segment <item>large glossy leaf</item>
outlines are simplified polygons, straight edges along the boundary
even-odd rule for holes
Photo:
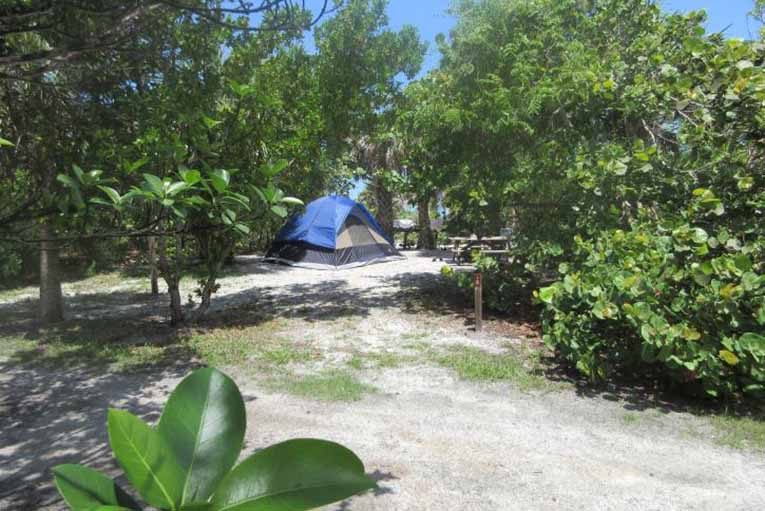
[[[56,487],[72,511],[88,511],[94,508],[109,506],[119,509],[140,509],[139,505],[117,485],[115,481],[95,470],[79,465],[71,464],[57,465],[52,470]]]
[[[124,470],[131,484],[150,505],[160,508],[175,510],[179,505],[183,489],[184,472],[178,464],[170,447],[158,432],[133,415],[128,412],[110,409],[108,416],[108,425],[109,441],[115,456]]]
[[[104,192],[111,200],[114,205],[119,205],[122,199],[119,193],[113,188],[106,186],[100,186],[99,184],[98,188]]]
[[[169,196],[174,196],[190,187],[186,182],[181,181],[179,182],[174,182],[168,186],[166,194]]]
[[[343,446],[329,441],[309,439],[295,439],[271,446],[250,456],[233,470],[221,483],[212,500],[212,511],[299,511],[311,509],[339,501],[374,487],[376,483],[365,475],[363,464],[353,452]]]
[[[209,498],[218,483],[236,462],[242,447],[246,426],[246,416],[244,403],[238,388],[230,378],[218,370],[208,368],[195,371],[179,384],[169,398],[159,422],[158,431],[170,446],[185,476],[181,501],[182,505],[204,502]]]
[[[271,207],[271,212],[281,218],[285,218],[288,214],[288,210],[282,206],[275,205]]]
[[[180,172],[182,179],[189,185],[193,185],[201,181],[201,173],[197,170],[185,170]]]
[[[164,193],[164,185],[162,180],[158,177],[154,175],[150,174],[144,174],[145,183],[146,185],[145,189],[151,192],[158,197],[162,197]]]
[[[289,197],[283,197],[280,202],[283,203],[293,205],[303,206],[305,204],[302,200],[295,197],[287,196]]]
[[[223,169],[217,169],[209,174],[210,181],[214,188],[220,193],[222,193],[227,190],[230,182],[230,174],[227,170]]]

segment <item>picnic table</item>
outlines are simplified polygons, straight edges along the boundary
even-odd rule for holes
[[[458,265],[462,263],[470,253],[476,250],[482,255],[486,255],[500,258],[509,256],[509,245],[508,238],[504,236],[492,236],[479,238],[475,236],[469,237],[450,237],[449,240],[452,244],[449,248],[452,254],[452,258]]]

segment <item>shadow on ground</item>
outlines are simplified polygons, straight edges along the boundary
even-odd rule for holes
[[[49,365],[74,364],[83,360],[109,363],[113,354],[106,348],[121,345],[177,346],[177,350],[166,351],[172,359],[190,363],[196,356],[182,341],[194,331],[203,332],[222,328],[231,329],[254,327],[276,319],[296,319],[308,322],[330,322],[345,318],[362,319],[379,309],[391,309],[407,315],[429,315],[435,318],[451,318],[468,332],[474,325],[472,304],[454,282],[435,273],[402,271],[367,276],[371,285],[361,287],[349,285],[342,272],[326,272],[326,277],[316,281],[278,285],[255,285],[213,298],[213,307],[204,321],[179,332],[167,327],[166,297],[126,291],[82,294],[67,299],[70,320],[51,328],[41,329],[34,320],[36,300],[0,304],[0,344],[7,337],[19,337],[37,343],[37,349],[42,350],[51,342],[68,342],[72,347],[64,353],[46,357]],[[623,403],[626,410],[690,411],[706,406],[681,394],[662,391],[667,383],[644,377],[634,379],[621,378],[596,386],[556,359],[548,357],[544,362],[548,379],[573,385],[581,397],[606,399]],[[490,334],[519,338],[542,351],[538,329],[528,308],[519,307],[517,314],[488,316],[483,328]],[[295,270],[287,266],[264,264],[257,258],[243,258],[229,270],[232,275],[263,275],[288,274]],[[24,364],[38,358],[39,352],[27,349],[13,356],[10,363]]]
[[[327,273],[327,277],[314,282],[256,285],[214,298],[214,306],[206,320],[179,333],[166,326],[165,299],[127,291],[83,294],[67,298],[70,320],[51,328],[39,328],[34,319],[36,300],[0,304],[0,344],[20,337],[28,344],[0,365],[0,509],[25,510],[60,505],[50,481],[49,468],[61,462],[83,463],[113,474],[118,473],[106,443],[105,417],[108,406],[124,407],[152,421],[157,418],[161,404],[147,392],[149,388],[165,394],[164,379],[186,373],[196,355],[181,342],[190,331],[254,327],[279,318],[326,323],[344,318],[361,319],[380,309],[390,309],[408,315],[429,315],[440,320],[451,317],[467,331],[472,327],[471,305],[452,282],[436,273],[400,272],[366,276],[369,285],[352,287],[340,274]],[[572,383],[581,397],[620,401],[626,410],[697,411],[698,407],[687,399],[658,392],[647,382],[610,382],[603,386],[593,386],[553,361],[547,362],[549,379]],[[114,356],[113,347],[142,345],[178,347],[167,351],[169,359],[140,374],[122,374],[106,370]],[[288,274],[291,268],[249,263],[236,271],[244,275]],[[486,322],[490,334],[492,325],[517,324],[519,318],[503,317]],[[383,482],[396,478],[391,474],[377,474],[382,493],[391,491]],[[353,510],[353,499],[340,504],[339,510]],[[53,343],[70,348],[58,351],[48,349]],[[508,331],[496,327],[501,336]]]
[[[101,470],[113,476],[120,473],[107,445],[106,416],[108,407],[123,408],[152,421],[159,417],[160,405],[151,403],[152,394],[146,389],[157,388],[163,393],[170,389],[152,386],[166,377],[181,375],[168,370],[138,375],[125,375],[73,368],[69,370],[63,368],[53,371],[40,367],[26,367],[11,363],[0,363],[0,429],[3,438],[0,444],[0,509],[15,510],[43,509],[49,506],[60,504],[60,499],[52,484],[51,467],[64,463],[79,463]]]

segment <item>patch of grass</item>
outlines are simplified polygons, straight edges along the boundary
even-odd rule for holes
[[[145,287],[148,287],[148,278],[141,279],[133,278],[127,278],[119,271],[100,273],[75,281],[62,283],[62,288],[65,293],[73,293],[77,294],[86,293],[102,293],[114,288],[126,289],[132,291],[139,291]]]
[[[765,418],[741,417],[726,415],[719,415],[711,418],[711,423],[716,432],[715,440],[718,444],[738,449],[750,449],[760,451],[765,451]]]
[[[37,344],[33,341],[28,340],[20,337],[12,336],[7,337],[0,337],[0,359],[7,359],[16,355],[20,352],[32,351],[36,348]]]
[[[114,288],[127,291],[140,292],[149,289],[148,273],[136,276],[128,275],[121,271],[105,271],[97,274],[92,268],[88,268],[83,274],[65,279],[61,286],[64,293],[84,294],[97,293],[107,293]],[[37,298],[39,291],[38,286],[24,286],[14,288],[0,289],[0,302],[15,302],[25,298]]]
[[[316,355],[305,349],[300,348],[290,344],[283,344],[273,348],[264,350],[260,353],[259,358],[264,361],[279,366],[295,363],[307,362],[315,358]]]
[[[347,361],[347,365],[353,369],[360,370],[364,368],[364,360],[362,356],[358,354],[353,354],[353,356]]]
[[[107,366],[130,357],[131,348],[138,344],[146,344],[150,333],[136,339],[136,332],[140,332],[141,328],[134,324],[102,320],[92,321],[67,321],[54,326],[29,333],[22,339],[11,336],[0,336],[0,343],[4,356],[15,363],[64,367],[87,365],[92,366]]]
[[[280,341],[278,334],[284,326],[277,320],[265,322],[255,326],[244,328],[218,328],[206,331],[196,332],[188,338],[187,343],[190,349],[196,353],[206,364],[216,367],[236,366],[246,364],[254,358],[259,358],[265,352],[275,348]],[[284,355],[274,352],[273,357],[278,358]]]
[[[432,350],[432,346],[426,342],[422,341],[413,342],[402,345],[406,349],[423,353],[427,352]]]
[[[396,353],[388,351],[382,352],[371,352],[366,355],[376,368],[392,368],[400,366],[404,360],[403,357]]]
[[[177,360],[178,351],[169,346],[160,346],[147,344],[140,346],[126,346],[114,354],[115,361],[113,365],[114,369],[125,372],[136,371],[153,367],[168,365]]]
[[[190,337],[187,342],[190,348],[207,364],[214,367],[221,367],[237,365],[245,362],[249,356],[255,349],[254,345],[258,340],[247,336],[232,336],[216,334],[198,334]]]
[[[633,425],[639,422],[640,420],[640,416],[636,413],[627,413],[622,416],[622,422],[626,425]]]
[[[366,394],[377,391],[374,387],[362,383],[351,374],[345,371],[334,369],[311,375],[286,375],[268,382],[271,388],[301,397],[323,401],[332,401],[351,402],[360,400]]]
[[[509,381],[522,390],[540,390],[552,388],[552,383],[537,372],[535,367],[527,367],[522,359],[510,353],[494,354],[469,346],[453,346],[445,353],[435,353],[431,355],[438,364],[456,371],[462,379],[477,381]]]
[[[416,332],[408,332],[401,335],[401,339],[408,341],[421,341],[430,337],[431,334],[427,332],[420,332],[414,331]]]
[[[94,337],[90,338],[76,338],[68,339],[44,337],[37,340],[17,340],[5,337],[0,339],[2,350],[0,357],[21,364],[58,368],[79,366],[104,367],[108,370],[123,371],[134,371],[154,366],[169,365],[184,358],[190,358],[181,346],[144,344],[140,345],[124,343],[117,340]]]
[[[393,351],[374,352],[354,353],[352,357],[348,360],[347,365],[353,369],[360,370],[367,368],[393,368],[398,367],[407,360],[414,358],[412,357],[406,357]]]
[[[109,370],[130,371],[198,359],[211,366],[222,367],[259,365],[259,369],[310,360],[314,355],[304,348],[294,346],[278,335],[284,324],[278,320],[268,321],[244,328],[216,328],[208,330],[175,331],[161,325],[148,328],[143,324],[99,321],[71,321],[31,334],[29,339],[15,336],[0,336],[0,358],[21,364],[61,367],[82,366],[105,367]]]

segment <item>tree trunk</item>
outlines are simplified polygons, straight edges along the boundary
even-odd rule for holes
[[[200,243],[200,246],[204,246],[206,251],[204,256],[207,272],[207,276],[201,284],[200,289],[200,296],[201,300],[199,305],[194,312],[194,321],[200,321],[210,308],[212,296],[218,290],[217,277],[227,259],[234,254],[235,240],[224,240],[218,237],[212,236]]]
[[[148,252],[148,259],[150,270],[151,294],[154,296],[158,296],[159,292],[158,281],[158,273],[156,259],[156,237],[152,236],[147,238]]]
[[[418,249],[425,249],[429,250],[435,248],[435,242],[432,230],[431,229],[431,223],[429,207],[430,207],[430,196],[426,196],[417,200],[418,220],[418,240],[417,245]]]
[[[176,326],[184,322],[184,317],[179,287],[180,281],[180,269],[176,267],[175,270],[170,268],[167,256],[167,245],[166,238],[163,234],[159,239],[159,266],[160,272],[167,285],[170,299],[170,321],[171,325]]]
[[[374,194],[375,198],[377,219],[384,233],[391,239],[393,239],[393,226],[394,222],[393,199],[393,194],[386,188],[384,183],[380,177],[374,177]]]
[[[60,271],[59,248],[55,241],[46,241],[53,237],[53,230],[48,223],[42,223],[39,233],[42,240],[40,244],[40,288],[39,311],[40,320],[44,325],[63,321],[63,302]]]
[[[168,291],[170,298],[170,311],[171,313],[170,322],[172,326],[176,326],[182,324],[184,320],[184,317],[178,279],[172,278],[165,278],[168,287]]]

